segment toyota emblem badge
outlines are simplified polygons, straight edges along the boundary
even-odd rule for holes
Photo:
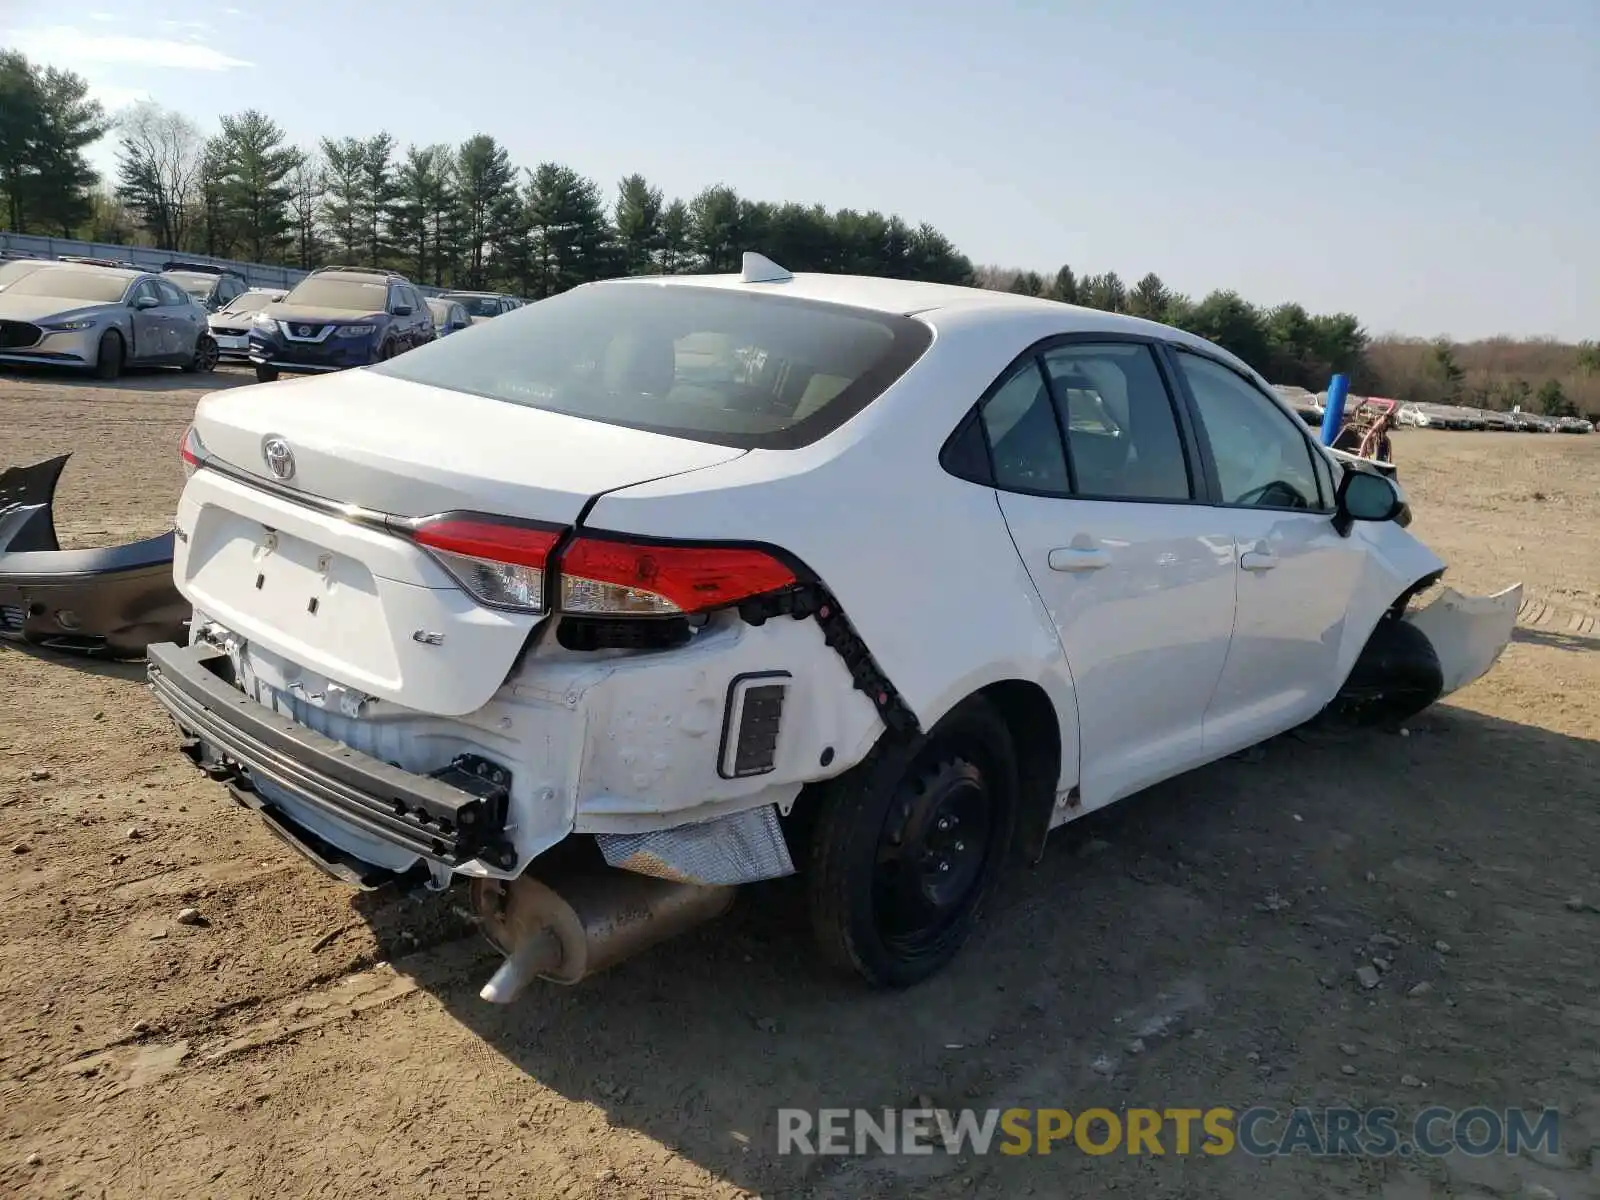
[[[279,480],[290,480],[295,474],[295,461],[291,448],[282,437],[270,435],[264,439],[262,446],[263,458],[272,475]]]

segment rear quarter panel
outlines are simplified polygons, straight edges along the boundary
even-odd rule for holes
[[[1017,679],[1039,684],[1055,707],[1062,744],[1062,788],[1077,782],[1079,744],[1076,703],[1070,673],[1056,631],[1011,541],[993,491],[947,475],[937,461],[943,441],[1000,370],[1039,333],[1018,329],[1016,319],[1004,322],[974,321],[938,331],[925,356],[876,402],[828,436],[803,449],[783,451],[757,450],[725,464],[601,496],[586,520],[591,527],[660,537],[751,540],[773,544],[803,559],[832,591],[880,665],[925,729],[974,691],[997,681]]]

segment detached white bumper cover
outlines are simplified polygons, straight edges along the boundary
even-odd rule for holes
[[[1467,596],[1447,587],[1427,606],[1407,614],[1404,618],[1426,635],[1438,656],[1443,676],[1442,695],[1447,695],[1471,683],[1487,672],[1502,654],[1512,635],[1521,603],[1522,585],[1518,583],[1490,596]]]

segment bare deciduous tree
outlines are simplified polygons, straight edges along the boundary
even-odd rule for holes
[[[161,248],[181,250],[192,221],[196,192],[204,156],[205,140],[197,126],[184,115],[145,100],[131,107],[117,121],[119,193]]]

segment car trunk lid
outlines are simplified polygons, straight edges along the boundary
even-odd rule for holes
[[[420,711],[459,716],[482,706],[500,686],[540,617],[531,613],[487,608],[473,601],[431,554],[396,531],[398,519],[467,511],[563,526],[574,524],[590,498],[611,490],[728,461],[743,451],[611,425],[356,371],[331,378],[215,392],[198,407],[194,431],[219,470],[200,470],[191,479],[180,506],[174,577],[195,608],[240,636],[348,689]],[[360,698],[317,685],[329,703],[360,705]],[[274,472],[263,449],[274,445]]]

